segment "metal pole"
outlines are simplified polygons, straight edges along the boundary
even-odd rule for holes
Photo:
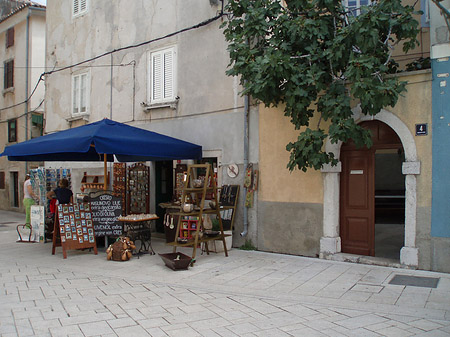
[[[104,189],[106,192],[107,188],[107,155],[108,154],[104,153]]]

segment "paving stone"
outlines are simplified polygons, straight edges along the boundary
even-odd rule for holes
[[[216,332],[211,329],[197,329],[198,333],[203,337],[221,337],[221,335],[220,335]],[[152,335],[153,337],[153,334]]]
[[[79,324],[79,326],[81,330],[85,336],[91,336],[109,334],[113,333],[113,331],[106,321],[98,321],[91,323]]]
[[[296,336],[301,337],[305,336],[316,337],[325,337],[326,335],[320,332],[315,330],[308,327],[304,327],[304,328],[289,331],[289,335],[292,336]]]
[[[336,329],[323,329],[325,330],[321,330],[320,332],[329,337],[346,337],[350,336],[348,334],[344,334],[335,330]]]
[[[9,333],[16,333],[16,326],[12,324],[4,324],[0,325],[0,335],[6,334]]]
[[[84,337],[83,334],[80,329],[77,325],[69,325],[71,326],[66,326],[60,327],[50,328],[50,332],[52,336],[53,337],[58,337],[77,336],[82,336]]]
[[[351,290],[353,291],[349,291],[343,294],[340,298],[344,300],[359,302],[366,302],[373,294],[369,292],[355,291]]]
[[[146,329],[146,332],[153,337],[166,337],[168,336],[164,331],[159,328],[149,328],[151,329]]]
[[[19,295],[21,299],[21,301],[38,301],[44,299],[44,295],[40,289],[35,289],[37,290],[21,290],[19,291]]]
[[[392,326],[382,329],[376,330],[376,332],[383,336],[390,337],[404,337],[411,336],[411,334],[409,331],[401,329],[397,327]]]
[[[188,323],[189,326],[198,331],[199,330],[207,328],[218,327],[222,327],[234,325],[231,322],[221,317],[217,317],[217,318],[210,319],[197,321]]]
[[[167,332],[171,330],[178,330],[185,329],[189,328],[189,325],[185,323],[177,323],[173,324],[170,324],[163,327],[161,327],[161,329]]]
[[[22,334],[38,336],[153,336],[286,336],[358,336],[450,335],[450,278],[447,274],[405,270],[408,275],[440,277],[437,289],[392,285],[387,283],[400,269],[330,261],[277,254],[232,250],[228,259],[221,254],[200,255],[194,268],[178,273],[166,268],[158,257],[144,256],[140,259],[134,259],[116,269],[101,256],[83,255],[75,252],[65,261],[59,252],[56,257],[49,254],[48,247],[40,245],[18,247],[15,242],[8,245],[9,255],[1,254],[7,247],[0,247],[0,336],[18,335],[18,329],[22,329]],[[161,249],[165,245],[154,241],[154,249]],[[0,235],[0,242],[8,238]],[[108,269],[108,278],[103,277]],[[11,263],[11,255],[16,260]]]
[[[57,319],[52,319],[34,318],[30,318],[30,321],[31,325],[35,331],[43,331],[48,332],[50,328],[54,328],[61,327],[61,322]]]
[[[137,321],[137,323],[145,329],[153,328],[158,327],[163,327],[169,325],[169,322],[166,320],[162,318],[153,318],[149,319],[146,319]]]
[[[109,320],[114,318],[113,314],[107,313],[106,314],[88,315],[81,315],[73,317],[63,318],[60,319],[60,321],[63,326],[79,324],[96,322],[104,320]]]
[[[334,322],[337,324],[346,328],[351,329],[361,328],[362,327],[387,321],[387,319],[373,314],[369,314],[365,315],[342,320]]]
[[[442,327],[442,324],[437,323],[429,320],[421,319],[419,320],[413,321],[409,323],[412,326],[418,328],[422,330],[429,331],[434,329],[438,329]]]
[[[357,284],[351,288],[354,291],[366,292],[373,293],[380,293],[383,289],[383,287],[379,286],[371,285]]]
[[[241,335],[245,333],[249,333],[254,332],[258,330],[256,326],[253,324],[247,323],[243,323],[245,324],[238,324],[228,327],[229,330],[238,335]]]
[[[238,337],[240,336],[236,334],[228,329],[229,328],[223,327],[220,327],[216,328],[212,328],[212,330],[222,337]]]

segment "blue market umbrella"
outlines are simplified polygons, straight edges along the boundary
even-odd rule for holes
[[[0,156],[7,156],[9,161],[104,161],[106,177],[106,161],[114,162],[114,154],[119,162],[150,161],[188,159],[200,159],[202,155],[202,147],[198,145],[150,131],[106,119],[78,127],[35,138],[30,140],[6,147]]]

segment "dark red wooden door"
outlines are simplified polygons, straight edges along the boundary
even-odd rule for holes
[[[342,247],[342,252],[361,255],[374,256],[374,232],[375,228],[374,221],[374,151],[367,150],[345,150],[341,152],[342,171],[341,175],[340,200],[340,224]]]

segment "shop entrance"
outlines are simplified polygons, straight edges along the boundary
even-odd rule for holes
[[[155,193],[156,215],[160,218],[155,221],[156,227],[156,231],[160,233],[164,233],[164,226],[163,222],[165,213],[165,209],[164,209],[157,205],[161,203],[171,201],[173,198],[174,189],[173,182],[173,161],[155,161]]]
[[[19,176],[18,172],[10,172],[11,192],[11,197],[12,195],[11,202],[11,206],[14,207],[19,207]]]
[[[342,244],[342,252],[360,255],[375,256],[399,259],[400,250],[403,245],[405,204],[405,190],[404,179],[401,169],[404,158],[402,144],[396,133],[387,125],[379,121],[361,122],[363,127],[371,131],[373,144],[371,148],[357,149],[354,143],[350,141],[341,146],[341,156],[342,170],[340,184],[340,229]]]

